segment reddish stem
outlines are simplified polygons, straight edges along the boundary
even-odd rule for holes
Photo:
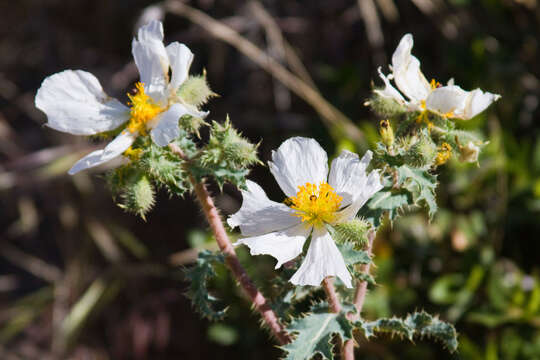
[[[367,292],[367,287],[368,283],[365,281],[358,281],[357,283],[355,295],[354,300],[354,304],[357,311],[356,314],[350,314],[349,320],[353,321],[357,321],[360,317],[360,316],[364,303]],[[346,342],[343,348],[343,359],[348,360],[354,360],[354,340],[352,339]],[[371,257],[373,243],[376,235],[375,231],[370,231],[368,234],[368,243],[366,251]],[[361,266],[360,271],[363,273],[369,274],[370,267],[370,263]]]
[[[327,277],[323,280],[322,284],[328,299],[328,301],[331,312],[335,313],[339,313],[341,310],[341,305],[333,284],[333,278],[331,277]]]
[[[289,343],[291,339],[282,326],[274,312],[269,305],[264,296],[257,288],[245,270],[240,263],[224,227],[216,207],[211,196],[203,182],[199,182],[190,174],[189,179],[193,186],[197,198],[200,203],[206,218],[211,228],[220,249],[225,255],[227,265],[243,289],[245,293],[251,300],[255,308],[260,314],[264,322],[268,327],[281,345]],[[188,162],[189,160],[178,146],[170,143],[169,147],[171,151]]]

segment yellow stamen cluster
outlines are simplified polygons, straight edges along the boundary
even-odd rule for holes
[[[343,197],[337,195],[333,188],[327,182],[321,182],[318,187],[316,184],[307,183],[299,188],[297,195],[288,199],[291,208],[295,210],[294,216],[300,217],[302,221],[315,226],[321,226],[325,223],[332,223],[336,218],[336,213],[339,209]]]
[[[130,119],[126,129],[132,133],[137,132],[142,135],[146,135],[147,129],[146,124],[165,109],[155,103],[152,98],[145,93],[144,84],[139,81],[136,85],[136,92],[134,95],[128,94],[129,100],[128,105],[131,107],[130,112]]]
[[[440,82],[439,82],[434,79],[432,79],[430,83],[431,90],[433,90],[442,86]]]
[[[442,165],[444,164],[450,159],[451,155],[452,147],[448,143],[444,142],[441,146],[436,158],[436,165]]]
[[[419,124],[423,122],[425,122],[428,127],[428,131],[429,130],[433,127],[433,123],[429,120],[429,112],[426,107],[426,102],[425,100],[421,100],[420,106],[422,110],[415,121]]]
[[[124,151],[123,155],[133,161],[139,159],[142,153],[142,149],[138,148],[135,149],[130,146],[127,150]]]

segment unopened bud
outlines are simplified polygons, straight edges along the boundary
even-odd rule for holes
[[[394,143],[394,133],[389,121],[389,120],[385,119],[380,121],[380,126],[379,130],[382,140],[382,141],[389,149]]]
[[[212,97],[217,96],[210,88],[207,82],[206,78],[206,74],[198,76],[190,76],[180,87],[177,92],[178,96],[187,103],[198,107],[204,104]]]

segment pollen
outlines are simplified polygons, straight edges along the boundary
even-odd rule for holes
[[[127,150],[124,151],[123,155],[133,161],[139,159],[142,153],[142,149],[138,148],[134,148],[130,146]]]
[[[145,93],[144,84],[140,82],[136,82],[136,93],[133,95],[128,93],[129,100],[128,104],[130,107],[130,118],[126,129],[132,133],[137,132],[142,135],[147,135],[147,123],[154,118],[165,109],[162,108],[157,104],[153,100],[150,96]]]
[[[448,143],[444,142],[441,146],[436,158],[436,165],[442,165],[444,164],[450,159],[451,155],[452,147]]]
[[[343,198],[336,194],[335,190],[326,182],[322,182],[317,186],[316,184],[306,183],[305,185],[299,186],[299,190],[296,196],[288,198],[286,203],[291,204],[290,207],[295,210],[294,216],[300,217],[302,221],[317,226],[321,226],[325,223],[332,223],[336,218],[336,213],[339,209]]]
[[[435,79],[431,79],[431,80],[430,84],[431,90],[435,90],[435,89],[440,87],[442,86],[440,82],[436,81]]]

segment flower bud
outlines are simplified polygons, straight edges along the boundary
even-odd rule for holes
[[[416,143],[414,143],[404,155],[404,160],[406,164],[416,168],[420,168],[431,165],[437,156],[438,153],[436,144],[433,142],[429,136],[424,134],[419,137]]]
[[[404,106],[399,103],[394,99],[378,95],[376,92],[369,100],[364,103],[364,105],[368,106],[377,114],[382,117],[393,117],[404,113],[408,110]]]
[[[333,226],[334,233],[333,234],[334,240],[338,243],[343,243],[348,242],[353,243],[356,250],[361,250],[367,243],[367,232],[370,226],[366,221],[358,218],[356,218],[344,223],[340,223]]]
[[[382,141],[389,149],[394,143],[394,133],[389,121],[389,120],[385,119],[380,121],[380,126],[379,130],[382,140]]]
[[[204,104],[212,97],[217,96],[210,88],[207,82],[206,77],[205,72],[203,75],[197,76],[189,76],[187,80],[181,85],[176,94],[187,103],[198,107]]]

